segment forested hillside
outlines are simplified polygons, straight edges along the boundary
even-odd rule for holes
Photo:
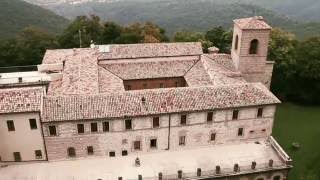
[[[20,31],[29,26],[31,26],[43,29],[53,33],[60,33],[67,26],[68,22],[64,17],[59,16],[48,10],[42,8],[38,6],[32,5],[20,0],[0,0],[0,39],[5,39],[14,37]]]
[[[94,14],[100,16],[103,20],[114,21],[121,24],[129,24],[133,22],[139,22],[152,21],[168,30],[169,36],[180,30],[203,31],[211,27],[218,26],[222,26],[229,29],[232,25],[232,20],[237,18],[258,15],[264,16],[272,26],[280,27],[288,31],[296,33],[300,37],[304,37],[309,35],[309,32],[313,34],[320,34],[320,25],[316,23],[308,24],[308,33],[305,33],[304,28],[305,24],[297,22],[288,17],[267,9],[255,5],[235,3],[236,0],[232,0],[227,3],[220,0],[203,0],[199,1],[189,0],[148,0],[133,0],[129,1],[123,1],[103,3],[96,2],[92,2],[74,5],[64,4],[49,7],[55,12],[68,18],[73,19],[79,15],[89,15]]]

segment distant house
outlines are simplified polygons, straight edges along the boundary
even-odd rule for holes
[[[287,178],[291,165],[291,160],[288,156],[271,136],[276,108],[280,102],[269,90],[274,62],[267,61],[268,42],[271,28],[260,16],[234,20],[234,31],[231,55],[219,53],[216,47],[209,48],[209,54],[204,54],[200,43],[170,43],[114,45],[97,45],[90,48],[51,50],[47,51],[38,71],[29,76],[24,73],[2,74],[0,81],[0,154],[2,163],[18,162],[48,161],[52,163],[56,161],[75,160],[71,163],[79,164],[79,159],[90,158],[105,158],[106,165],[111,159],[115,166],[104,166],[103,170],[110,173],[112,178],[135,179],[146,177],[150,179],[209,179],[216,178],[225,179],[282,180]],[[137,167],[127,162],[140,157],[141,165]]]

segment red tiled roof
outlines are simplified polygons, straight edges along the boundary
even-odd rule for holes
[[[273,28],[265,22],[263,18],[264,17],[258,16],[255,17],[251,17],[247,18],[239,19],[234,20],[234,23],[238,25],[241,29],[251,29],[255,30],[256,29],[260,29],[258,30],[264,29],[268,30]]]

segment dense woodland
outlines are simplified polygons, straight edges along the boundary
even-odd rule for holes
[[[98,16],[93,16],[89,17],[83,16],[79,16],[59,35],[55,35],[40,29],[29,27],[20,32],[16,38],[0,41],[0,66],[19,66],[35,64],[40,64],[46,49],[63,48],[72,48],[79,47],[79,30],[81,30],[82,42],[82,47],[89,47],[91,39],[97,44],[149,43],[174,41],[175,42],[185,42],[198,41],[202,42],[204,51],[209,47],[213,45],[220,48],[221,52],[229,53],[231,44],[232,32],[221,27],[215,27],[206,31],[205,33],[188,31],[182,31],[178,32],[170,39],[166,34],[166,30],[153,23],[149,22],[143,24],[137,23],[127,26],[122,26],[113,22],[102,22]],[[313,37],[303,40],[299,40],[292,34],[279,29],[273,29],[271,37],[269,53],[269,59],[276,61],[272,85],[272,90],[282,101],[292,101],[307,104],[320,104],[320,98],[319,94],[320,90],[320,37]]]

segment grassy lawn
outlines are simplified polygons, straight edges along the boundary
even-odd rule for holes
[[[283,104],[278,107],[274,126],[273,135],[294,161],[294,167],[290,174],[290,180],[320,180],[320,107],[305,107],[287,103],[288,104]],[[301,148],[298,150],[292,150],[292,142],[296,142],[300,143]]]

